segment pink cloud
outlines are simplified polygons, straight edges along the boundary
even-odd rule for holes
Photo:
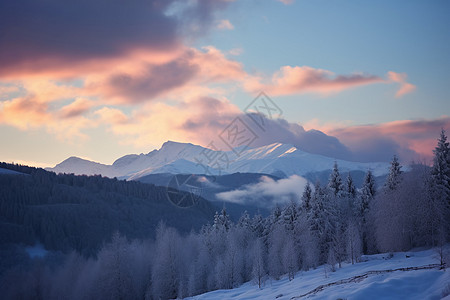
[[[390,81],[401,84],[400,85],[400,87],[395,96],[399,98],[406,94],[413,92],[416,88],[416,86],[407,82],[407,74],[405,73],[398,73],[391,71],[388,72],[388,77]]]
[[[357,153],[358,159],[372,159],[375,157],[385,160],[397,153],[406,164],[413,160],[419,161],[424,160],[429,164],[433,155],[432,151],[436,145],[437,138],[442,127],[450,131],[450,117],[444,115],[444,117],[432,120],[403,120],[371,125],[351,126],[332,129],[326,132],[335,136],[346,145],[355,153]]]
[[[290,5],[290,4],[294,3],[294,0],[277,0],[280,2],[286,5]]]
[[[226,19],[222,19],[224,20],[220,20],[217,25],[217,28],[223,30],[233,30],[234,28],[233,24],[228,20]]]
[[[246,88],[253,91],[264,90],[273,95],[284,95],[304,93],[309,92],[323,94],[327,94],[339,92],[348,89],[365,85],[384,82],[382,78],[372,75],[355,74],[347,75],[336,75],[330,71],[322,69],[317,69],[307,66],[298,67],[284,66],[279,71],[275,72],[269,81],[257,77],[249,78],[246,83]]]

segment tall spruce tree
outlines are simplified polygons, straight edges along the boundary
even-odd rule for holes
[[[395,190],[399,184],[401,180],[401,176],[402,172],[401,169],[402,167],[399,162],[398,158],[395,154],[392,161],[391,160],[391,165],[389,169],[389,173],[385,184],[385,189],[387,192]]]
[[[434,154],[433,166],[432,167],[431,174],[438,190],[442,193],[442,196],[446,198],[450,205],[450,151],[449,142],[447,141],[447,137],[444,130],[442,129],[438,143],[435,149],[433,150]]]
[[[432,216],[432,244],[444,245],[446,239],[450,239],[447,235],[450,231],[450,151],[449,143],[445,134],[445,131],[442,129],[436,148],[433,150],[434,154],[433,165],[431,171],[431,177],[428,184],[429,191],[428,192],[429,211],[433,211],[435,212]]]
[[[363,253],[367,253],[368,247],[368,222],[369,210],[372,202],[376,194],[376,190],[375,179],[371,171],[372,170],[368,170],[365,176],[361,191],[356,208],[355,214],[356,214],[360,228],[359,229],[361,233],[362,237],[362,249]]]
[[[333,168],[332,172],[331,172],[329,180],[328,187],[333,195],[336,197],[340,195],[343,190],[343,186],[341,177],[339,171],[338,167],[337,162],[335,162]]]
[[[304,211],[308,214],[309,213],[311,209],[312,191],[310,183],[308,181],[304,189],[301,200],[302,200],[302,207]]]

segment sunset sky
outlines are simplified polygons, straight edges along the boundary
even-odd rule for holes
[[[290,143],[311,152],[357,161],[386,161],[397,153],[405,163],[415,160],[429,161],[441,128],[450,131],[450,1],[320,1],[292,0],[189,0],[185,1],[115,0],[17,0],[0,2],[0,161],[24,163],[39,166],[52,166],[73,155],[109,164],[122,155],[133,153],[147,153],[169,140],[208,146],[236,116],[242,116],[243,111],[261,91],[265,92],[282,111],[281,119],[270,119],[269,129],[258,134],[260,139],[255,146],[275,142]]]

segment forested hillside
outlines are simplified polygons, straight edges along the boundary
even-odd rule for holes
[[[193,229],[197,230],[211,219],[216,209],[208,202],[200,198],[195,206],[188,208],[180,208],[168,201],[166,188],[138,182],[129,182],[97,176],[78,176],[67,174],[57,174],[40,169],[23,166],[1,163],[0,168],[21,172],[23,175],[8,175],[0,174],[0,244],[17,243],[30,245],[40,241],[47,250],[71,251],[75,250],[85,255],[94,255],[100,248],[102,244],[110,239],[113,232],[117,231],[130,239],[153,237],[157,225],[161,220],[183,233]],[[182,193],[176,194],[172,197],[182,197]]]

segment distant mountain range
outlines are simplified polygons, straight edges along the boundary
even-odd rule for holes
[[[226,152],[216,151],[193,144],[168,141],[158,150],[154,150],[146,154],[133,154],[124,156],[118,159],[111,165],[103,164],[75,157],[71,157],[58,164],[54,167],[46,169],[58,173],[73,173],[77,175],[101,175],[109,177],[116,177],[120,179],[137,180],[148,175],[168,173],[173,174],[192,174],[223,175],[237,173],[260,173],[273,175],[280,178],[297,175],[315,178],[311,174],[323,172],[331,169],[336,160],[341,172],[357,171],[364,172],[370,169],[377,176],[382,176],[388,172],[388,163],[382,162],[365,163],[345,161],[303,151],[289,144],[276,143],[256,148],[246,149],[238,149]]]

